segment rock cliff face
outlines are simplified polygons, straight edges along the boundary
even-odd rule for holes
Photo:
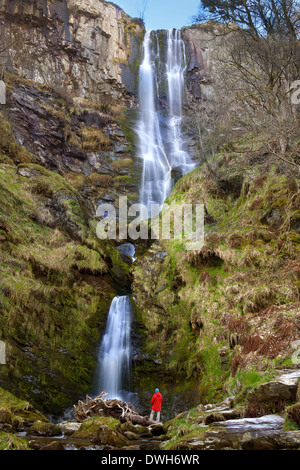
[[[103,200],[114,201],[119,194],[127,194],[133,201],[136,193],[128,112],[134,104],[135,72],[139,58],[139,48],[143,35],[143,26],[130,18],[117,6],[106,2],[40,1],[0,1],[1,45],[3,52],[0,62],[7,90],[6,103],[0,110],[0,280],[0,339],[6,342],[7,363],[0,371],[0,384],[50,411],[59,411],[88,390],[93,377],[97,343],[112,299],[128,281],[128,269],[113,246],[99,240],[95,233],[97,205]]]
[[[214,49],[213,37],[212,33],[199,26],[195,26],[187,28],[183,28],[183,37],[186,43],[187,47],[188,62],[187,69],[187,76],[186,85],[190,100],[198,101],[202,99],[208,99],[213,75],[213,64],[212,57]]]
[[[0,109],[12,127],[17,143],[24,146],[32,155],[33,161],[63,175],[79,189],[94,215],[97,207],[102,201],[116,203],[119,195],[126,195],[131,203],[136,202],[139,176],[139,165],[133,165],[131,118],[127,112],[134,113],[138,70],[144,27],[138,19],[132,19],[116,5],[101,0],[65,1],[12,1],[0,0],[1,45],[2,52],[0,63],[4,71],[7,88],[7,106]],[[19,157],[14,163],[23,163]]]
[[[0,108],[0,276],[3,280],[0,291],[0,339],[7,342],[8,359],[7,367],[1,371],[0,384],[30,398],[38,405],[43,402],[50,411],[65,406],[88,389],[94,371],[96,345],[112,298],[124,287],[128,289],[128,265],[124,266],[112,246],[101,243],[95,236],[96,208],[103,201],[118,205],[118,195],[127,195],[129,204],[137,201],[140,169],[139,162],[135,159],[133,127],[137,105],[137,77],[144,27],[137,19],[131,19],[116,5],[99,0],[42,0],[36,1],[0,0],[0,15],[2,55],[0,64],[4,70],[7,89],[7,105]],[[200,28],[186,28],[183,32],[188,54],[187,87],[187,115],[210,99],[211,53],[212,45],[208,51],[209,34]],[[143,362],[137,362],[136,371],[147,381]],[[198,150],[189,135],[191,150]],[[175,391],[169,401],[176,401]],[[144,275],[143,290],[147,286]],[[138,327],[146,323],[143,318]]]
[[[64,0],[14,1],[0,0],[0,19],[2,40],[8,47],[7,71],[37,82],[63,88],[79,96],[98,100],[106,94],[122,100],[125,90],[134,92],[135,82],[133,70],[137,59],[139,39],[144,29],[138,20],[133,20],[117,6],[102,0]]]

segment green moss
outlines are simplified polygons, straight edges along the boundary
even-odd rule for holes
[[[12,129],[11,124],[4,117],[2,113],[0,113],[0,147],[2,154],[1,162],[5,163],[9,163],[12,161],[17,163],[22,162],[34,162],[36,157],[23,146],[18,144],[17,145]]]
[[[30,172],[31,177],[25,177],[18,174],[14,166],[0,167],[0,224],[3,235],[0,245],[0,271],[1,279],[0,300],[1,312],[0,319],[1,339],[7,342],[8,365],[0,369],[1,379],[9,389],[15,388],[19,395],[31,397],[34,402],[53,410],[69,406],[75,398],[85,392],[92,379],[96,359],[94,354],[99,336],[99,326],[103,323],[115,291],[107,263],[114,248],[97,238],[95,233],[88,225],[85,207],[77,191],[63,177],[36,165],[25,165],[18,168]],[[59,225],[56,218],[43,218],[49,195],[59,209]],[[17,344],[30,344],[30,354],[25,354]],[[32,379],[35,383],[36,394],[32,390]]]
[[[200,440],[204,438],[207,428],[203,426],[199,425],[198,421],[199,417],[199,413],[195,410],[192,410],[192,412],[181,413],[175,418],[169,421],[164,424],[164,430],[167,434],[168,440],[161,445],[162,450],[168,450],[189,449],[188,441],[194,438]]]
[[[104,133],[103,129],[99,129],[91,127],[84,127],[82,130],[82,144],[84,151],[95,152],[111,148],[112,143],[108,135]]]
[[[114,447],[122,447],[128,444],[127,439],[119,431],[121,429],[119,420],[111,417],[94,417],[86,420],[82,423],[79,429],[72,434],[72,438],[86,439],[96,443],[110,445]]]
[[[153,354],[156,345],[165,370],[172,371],[174,375],[197,383],[199,399],[210,402],[219,400],[231,390],[240,392],[266,379],[268,370],[272,373],[280,358],[280,364],[289,364],[288,352],[284,340],[284,328],[296,329],[295,322],[299,290],[298,274],[295,261],[299,254],[299,244],[297,224],[297,205],[294,193],[290,191],[287,176],[281,173],[273,162],[249,166],[245,165],[245,154],[222,152],[210,162],[218,169],[219,180],[227,184],[228,191],[222,191],[205,165],[182,177],[176,184],[167,200],[171,209],[177,204],[205,203],[206,213],[204,245],[201,249],[189,252],[185,248],[186,238],[165,240],[159,239],[158,246],[153,245],[147,254],[137,260],[133,268],[135,298],[144,312],[143,319],[147,333],[147,352]],[[247,341],[251,342],[251,334],[260,334],[263,325],[268,328],[269,336],[262,332],[264,355],[257,354],[254,345],[252,351]],[[156,250],[166,251],[168,255],[164,262],[151,257]],[[270,353],[268,341],[274,341],[278,348],[278,353]],[[277,312],[283,326],[277,328],[273,322]],[[294,265],[294,274],[288,275],[284,267]],[[250,348],[251,355],[243,352],[243,344]],[[232,191],[239,187],[241,192],[233,197]],[[284,306],[290,306],[288,318]],[[269,308],[270,316],[262,316]],[[272,218],[272,209],[278,210]],[[147,257],[151,259],[151,263],[146,261]]]
[[[61,192],[67,192],[76,195],[78,194],[77,190],[70,184],[66,180],[64,177],[41,166],[37,164],[29,163],[21,163],[18,168],[22,168],[27,169],[31,172],[33,176],[32,183],[32,191],[37,194],[43,194],[48,197]]]
[[[0,450],[30,450],[27,440],[25,439],[20,438],[10,433],[4,432],[5,431],[0,431]]]
[[[85,246],[77,246],[74,251],[73,258],[74,260],[72,266],[77,268],[79,271],[86,272],[90,272],[94,274],[100,273],[101,274],[108,272],[108,267],[104,261],[99,254],[99,253],[94,250],[92,250]]]
[[[133,160],[130,158],[123,158],[125,159],[114,161],[113,164],[113,169],[118,170],[126,169],[131,167],[133,163]]]

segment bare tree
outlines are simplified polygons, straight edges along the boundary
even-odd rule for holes
[[[223,90],[224,98],[220,102],[226,103],[230,114],[239,114],[239,124],[248,135],[263,135],[274,156],[299,168],[299,162],[292,149],[295,142],[299,137],[300,117],[300,109],[292,103],[291,96],[293,83],[300,78],[300,49],[297,37],[299,28],[299,2],[295,0],[231,0],[227,1],[207,0],[202,0],[202,13],[206,11],[206,17],[222,20],[223,27],[215,29],[217,35],[226,35],[226,54],[218,56],[219,68],[218,86]],[[205,17],[197,15],[198,20]],[[232,97],[231,102],[227,97]]]
[[[139,11],[139,19],[143,22],[141,23],[145,24],[145,14],[148,4],[148,0],[142,0],[142,5],[140,10]]]
[[[237,25],[245,30],[252,35],[264,37],[285,37],[287,36],[296,38],[299,32],[300,24],[299,8],[300,4],[299,0],[201,0],[199,8],[198,14],[194,16],[194,22],[202,22],[210,19],[229,24],[232,23]]]

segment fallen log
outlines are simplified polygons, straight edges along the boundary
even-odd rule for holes
[[[156,421],[150,420],[148,416],[142,416],[138,414],[134,407],[118,399],[105,399],[107,392],[101,392],[101,394],[94,398],[90,398],[87,394],[85,404],[83,401],[79,400],[77,405],[74,405],[74,414],[75,418],[79,423],[89,418],[96,416],[111,416],[118,419],[122,422],[130,421],[135,424],[147,427],[151,426],[155,426],[159,424]]]

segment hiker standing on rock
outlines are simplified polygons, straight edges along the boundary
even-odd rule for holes
[[[161,406],[163,399],[163,398],[157,387],[154,394],[151,399],[151,401],[152,409],[150,415],[150,420],[154,420],[154,415],[155,411],[157,413],[156,417],[156,421],[159,422],[160,422],[160,416]]]

